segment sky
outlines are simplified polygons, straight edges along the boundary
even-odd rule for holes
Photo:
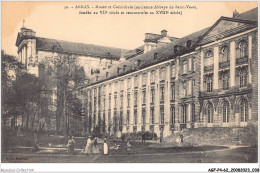
[[[2,1],[1,11],[2,15],[1,26],[1,45],[3,50],[8,54],[17,55],[17,48],[15,45],[17,34],[23,25],[25,19],[24,26],[33,30],[36,32],[36,36],[89,44],[128,49],[135,49],[143,44],[145,33],[151,33],[160,34],[160,30],[167,29],[168,35],[179,38],[212,25],[222,16],[231,17],[235,9],[240,13],[244,12],[258,6],[257,1],[253,2],[243,2],[239,1],[225,2],[152,2],[20,2]],[[156,11],[165,11],[161,9],[141,9],[137,10],[112,8],[115,5],[128,5],[140,7],[147,6],[171,6],[175,7],[174,9],[166,9],[169,11],[182,12],[182,15],[178,14],[156,14]],[[153,11],[155,14],[144,15],[112,14],[101,14],[100,11],[104,9],[95,9],[96,5],[113,6],[107,11],[117,11],[120,13],[130,11],[145,11],[149,12]],[[176,4],[178,6],[196,6],[196,9],[176,9]],[[77,5],[89,5],[90,9],[75,9]],[[79,14],[79,11],[89,11],[93,13],[91,14]],[[64,5],[71,8],[64,9]],[[96,10],[99,14],[93,14]]]

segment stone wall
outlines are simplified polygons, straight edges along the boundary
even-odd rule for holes
[[[209,127],[211,128],[206,127],[190,129],[185,129],[185,131],[178,133],[173,134],[166,138],[164,138],[164,142],[169,143],[176,143],[176,145],[181,146],[188,146],[209,145],[246,145],[250,146],[257,145],[258,137],[258,126],[257,122],[253,123],[249,123],[247,127],[242,128],[242,127],[235,128],[227,127]],[[183,143],[180,143],[180,133],[182,133],[183,137]]]

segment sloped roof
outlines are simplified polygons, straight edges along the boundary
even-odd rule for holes
[[[36,49],[39,50],[50,51],[54,51],[66,53],[70,53],[78,55],[89,56],[104,58],[117,60],[120,59],[122,51],[127,51],[124,49],[114,48],[89,44],[78,43],[65,41],[53,39],[38,37],[36,37]]]
[[[129,50],[124,53],[124,57],[127,59],[128,59],[132,58],[138,55],[143,53],[144,51],[144,49],[145,45],[141,45],[143,46],[140,46],[132,50]]]
[[[145,36],[144,42],[153,42],[157,43],[158,41],[159,40],[165,37],[172,41],[176,40],[177,39],[179,38],[169,36],[169,35],[164,36],[162,35],[151,33],[146,33]]]
[[[196,43],[201,35],[203,35],[208,29],[209,28],[205,28],[205,29],[198,31],[179,39],[176,39],[175,41],[150,51],[144,54],[139,55],[133,58],[127,60],[117,65],[113,66],[109,69],[104,71],[97,75],[92,76],[91,80],[91,84],[94,84],[99,83],[105,80],[111,79],[131,72],[136,71],[149,66],[163,61],[168,60],[181,53],[179,52],[174,52],[174,47],[175,45],[182,46],[182,50],[181,51],[183,55],[186,51],[187,53],[193,51],[195,46],[194,43]],[[185,48],[188,40],[192,40],[191,41],[194,45],[189,49]],[[154,54],[157,53],[157,58],[158,59],[154,60]],[[110,73],[108,77],[106,77],[106,72]],[[97,82],[96,80],[96,76],[98,76],[99,80]],[[118,68],[120,69],[120,73],[118,73]],[[139,67],[138,65],[138,60],[140,63]],[[123,70],[125,66],[125,71],[123,71]]]
[[[253,9],[240,14],[235,18],[239,19],[246,20],[254,21],[258,21],[258,7],[257,7]]]

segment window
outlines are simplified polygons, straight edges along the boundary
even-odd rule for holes
[[[161,67],[163,68],[160,68],[160,80],[165,80],[165,67]]]
[[[130,107],[130,93],[128,93],[127,96],[127,106]]]
[[[151,83],[155,82],[155,71],[153,71],[155,70],[151,71]]]
[[[137,87],[138,85],[138,76],[135,76],[134,81],[134,86]]]
[[[134,113],[134,125],[137,125],[137,110],[135,108]]]
[[[229,106],[228,102],[225,101],[223,104],[223,113],[222,111],[223,115],[223,122],[227,123],[228,121],[229,123]]]
[[[224,76],[222,79],[222,86],[223,90],[228,90],[229,88],[229,77],[228,76]]]
[[[111,109],[111,96],[109,96],[109,109]]]
[[[205,111],[207,118],[208,122],[207,120],[208,123],[213,123],[213,107],[211,103],[210,102],[207,106]]]
[[[151,103],[154,103],[155,99],[155,89],[153,88],[151,88]]]
[[[247,87],[247,73],[245,72],[241,73],[239,75],[239,80],[240,88]]]
[[[160,94],[161,92],[160,97],[161,95],[160,100],[163,101],[164,101],[164,86],[161,86],[160,89]]]
[[[182,91],[182,96],[185,97],[187,97],[188,92],[187,94],[187,87],[188,89],[187,85],[187,81],[184,81],[182,84],[182,89],[181,93]]]
[[[247,100],[242,100],[241,102],[240,100],[239,111],[241,119],[241,122],[247,122],[248,120],[248,105],[246,101]]]
[[[171,76],[172,78],[176,77],[176,67],[174,62],[171,66]]]
[[[111,111],[108,111],[108,122],[110,126],[111,124]]]
[[[147,103],[146,102],[146,90],[143,90],[142,92],[142,96],[143,104]]]
[[[127,89],[130,89],[131,87],[131,78],[128,78],[127,81]]]
[[[103,102],[103,110],[105,110],[106,103],[106,99],[104,97]]]
[[[229,50],[228,46],[224,46],[221,48],[220,57],[220,62],[225,62],[229,61]]]
[[[150,111],[151,119],[151,124],[154,124],[154,107],[151,107]]]
[[[208,50],[206,53],[206,57],[208,58],[209,57],[213,57],[213,53],[212,50]]]
[[[135,91],[134,96],[134,105],[137,106],[137,103],[138,93],[139,92]]]
[[[192,110],[191,114],[192,113],[191,117],[193,118],[191,118],[193,123],[194,122],[196,121],[195,112],[195,105],[196,104],[192,103]]]
[[[147,74],[145,72],[142,77],[142,85],[146,85],[147,81]]]
[[[130,123],[130,111],[129,110],[127,111],[126,124],[129,125]]]
[[[123,94],[121,94],[120,97],[120,106],[122,109],[123,105]]]
[[[186,74],[187,72],[187,61],[183,61],[183,74]]]
[[[170,92],[171,96],[170,94],[170,99],[173,100],[175,99],[175,85],[176,84],[172,83],[170,88]]]
[[[187,105],[183,105],[182,108],[183,108],[182,111],[182,123],[187,123],[186,119],[187,121]]]
[[[162,124],[163,126],[164,122],[164,106],[161,106],[160,109],[160,124]]]
[[[114,108],[118,107],[117,106],[117,95],[115,93],[114,100]]]
[[[173,106],[170,107],[171,117],[170,122],[171,124],[175,124],[175,107]]]
[[[146,116],[146,111],[144,107],[142,110],[142,124],[145,125],[145,124],[146,120],[145,122]]]
[[[239,42],[237,50],[237,58],[244,58],[248,56],[248,46],[245,40],[243,40]]]
[[[187,94],[190,95],[191,95],[192,91],[192,80],[190,80],[188,81],[188,85]]]
[[[194,59],[190,58],[188,60],[188,69],[189,71],[193,71],[193,60]]]
[[[204,62],[204,66],[209,66],[213,65],[214,61],[213,60],[213,52],[210,50],[208,50],[205,55]]]
[[[212,79],[208,79],[206,82],[206,88],[207,92],[212,92],[213,90],[213,83]]]

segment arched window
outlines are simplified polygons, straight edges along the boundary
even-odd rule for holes
[[[221,62],[225,62],[229,61],[229,50],[228,46],[223,46],[221,50],[220,59]]]
[[[246,101],[247,100],[241,100],[240,103],[239,107],[239,111],[241,119],[241,122],[247,122],[248,120],[248,105]]]
[[[208,121],[208,123],[213,123],[213,105],[210,103],[209,103],[206,108],[206,111],[205,111]]]
[[[205,55],[204,62],[204,66],[209,66],[213,65],[214,61],[213,58],[213,54],[212,50],[208,50]]]
[[[212,57],[213,56],[213,52],[210,50],[209,49],[206,53],[206,57],[209,58],[207,57]]]
[[[248,54],[248,46],[245,40],[243,40],[239,42],[238,47],[237,54],[237,58],[245,58]]]
[[[223,108],[222,112],[223,118],[223,122],[225,123],[229,122],[229,116],[230,110],[229,109],[229,105],[227,101],[226,100],[223,104]]]

